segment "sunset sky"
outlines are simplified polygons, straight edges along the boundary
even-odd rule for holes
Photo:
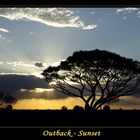
[[[140,61],[140,27],[139,29],[140,21],[140,8],[0,8],[0,92],[2,92],[10,94],[19,100],[13,105],[15,109],[60,109],[64,104],[70,109],[77,104],[79,105],[83,105],[82,101],[74,98],[67,98],[61,94],[57,94],[52,90],[47,89],[47,84],[40,74],[50,65],[58,65],[61,60],[65,60],[68,56],[72,55],[74,51],[85,50],[103,49],[111,51],[121,55],[127,57]],[[121,107],[127,109],[131,109],[135,108],[140,109],[140,97],[124,97],[119,104],[114,104],[113,107],[117,108]]]

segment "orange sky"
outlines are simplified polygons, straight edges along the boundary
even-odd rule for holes
[[[28,99],[18,100],[18,102],[12,106],[16,109],[61,109],[61,107],[65,105],[66,107],[67,105],[68,109],[72,109],[75,105],[79,105],[83,106],[83,104],[82,100],[75,98],[69,98],[65,99],[61,99],[53,100],[37,99]]]
[[[61,107],[65,105],[65,106],[69,108],[67,109],[71,109],[76,105],[78,105],[83,106],[84,104],[82,100],[81,99],[69,97],[69,98],[53,100],[37,99],[27,99],[19,100],[13,105],[14,109],[61,109]],[[127,109],[140,109],[140,99],[135,97],[131,97],[130,96],[126,97],[121,97],[120,102],[118,102],[111,104],[111,108],[114,109],[120,109],[118,108]]]

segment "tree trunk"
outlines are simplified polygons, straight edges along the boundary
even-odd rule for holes
[[[91,110],[91,108],[88,102],[86,102],[85,105],[85,110]]]

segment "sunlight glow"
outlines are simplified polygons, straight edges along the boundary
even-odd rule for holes
[[[44,99],[24,99],[18,100],[18,102],[14,104],[13,105],[14,109],[41,109],[45,110],[50,109],[61,109],[61,107],[65,105],[69,109],[74,109],[72,108],[76,105],[84,107],[84,104],[82,100],[78,98],[68,97],[69,98],[59,99],[48,100]],[[137,102],[135,102],[136,97],[132,97],[132,96],[130,97],[123,97],[122,96],[121,101],[115,103],[109,104],[112,110],[113,109],[120,109],[120,108],[128,110],[135,109],[139,109],[140,107],[140,103],[139,105],[140,99],[138,98],[137,97]]]
[[[48,92],[55,90],[53,89],[47,89],[39,88],[35,88],[34,92],[38,93],[47,91]]]
[[[41,72],[43,71],[38,71],[40,72],[33,72],[32,75],[36,75],[35,76],[40,78],[43,79],[44,78],[42,74],[41,76]]]
[[[51,66],[56,66],[60,65],[61,61],[66,61],[63,59],[61,60],[60,60],[51,64]]]
[[[0,75],[30,75],[27,73],[0,73]]]
[[[79,85],[79,83],[74,82],[67,80],[65,80],[67,84],[68,83],[70,85]],[[56,85],[56,82],[52,81],[54,82],[50,82],[49,85]],[[62,82],[60,83],[65,83],[61,80],[58,80]]]
[[[67,105],[68,109],[74,109],[72,108],[76,105],[80,105],[83,106],[83,101],[77,98],[67,97],[69,98],[52,100],[40,99],[27,99],[17,100],[19,101],[15,104],[13,104],[14,109],[37,109],[41,110],[54,109],[52,110],[57,109],[61,109],[61,107],[65,105],[66,107]]]
[[[27,91],[31,93],[36,93],[49,92],[53,91],[55,89],[48,89],[40,88],[36,88],[32,90],[24,89],[23,88],[19,90],[22,92],[26,92]]]

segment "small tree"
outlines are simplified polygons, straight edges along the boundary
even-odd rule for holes
[[[103,108],[103,110],[110,110],[110,106],[109,105],[105,105]]]
[[[12,96],[5,93],[4,95],[4,93],[0,93],[0,109],[3,109],[12,110],[13,108],[12,104],[16,102],[17,101],[15,97]]]
[[[75,111],[83,111],[85,109],[83,107],[76,105],[73,107],[74,112]]]
[[[61,110],[68,110],[68,109],[65,105],[61,107]]]
[[[77,97],[83,100],[85,104],[85,109],[98,109],[103,105],[120,97],[121,96],[125,96],[130,95],[136,93],[136,90],[138,86],[138,82],[137,82],[140,72],[140,64],[138,61],[134,61],[131,59],[126,58],[114,53],[109,52],[104,50],[95,50],[91,51],[82,51],[76,52],[71,56],[66,59],[66,60],[61,62],[59,66],[53,67],[51,66],[44,70],[42,74],[43,74],[46,80],[49,84],[52,87],[58,91],[59,91],[69,96],[72,96]]]
[[[13,110],[13,106],[10,104],[4,109],[9,110]]]

